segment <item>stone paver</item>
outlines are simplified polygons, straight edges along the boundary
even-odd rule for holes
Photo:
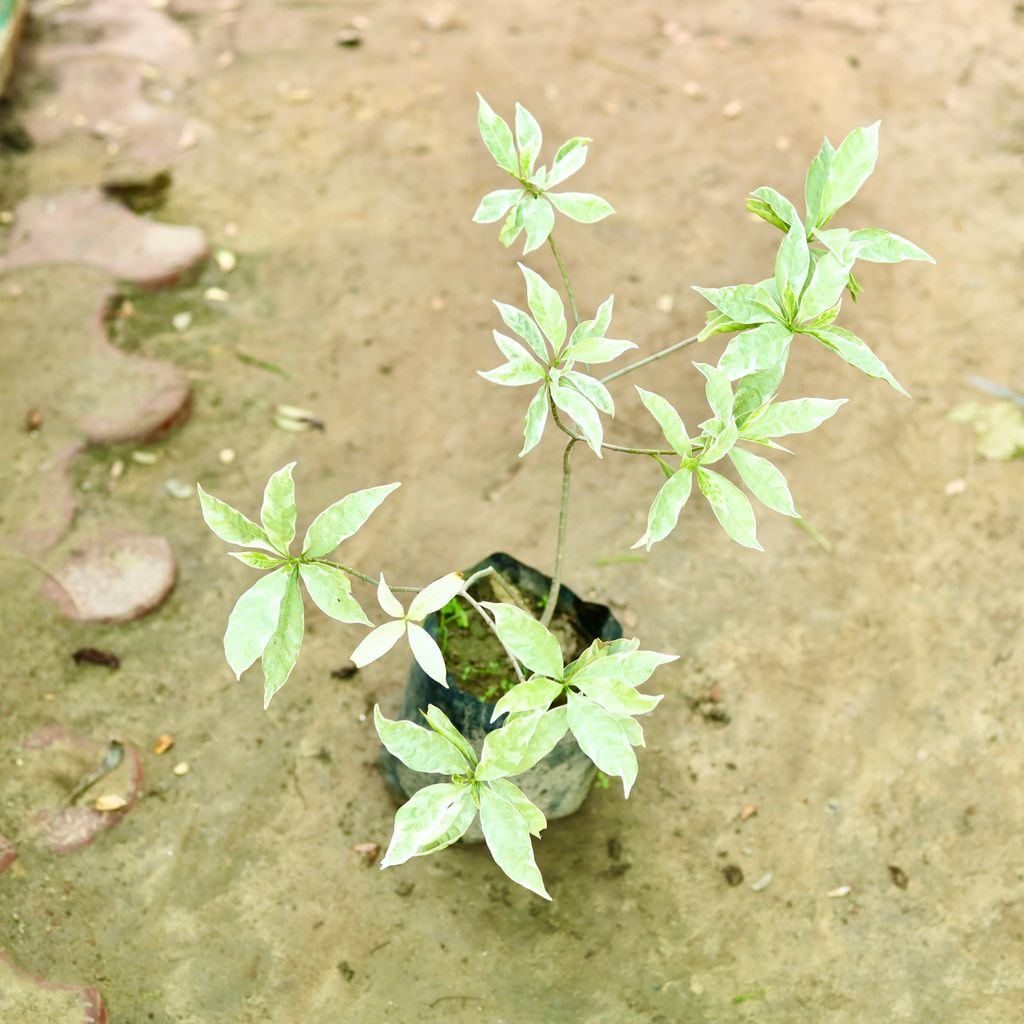
[[[96,988],[56,983],[35,976],[21,968],[1,950],[0,953],[0,1020],[14,1024],[107,1024],[107,1014],[102,998]]]
[[[41,591],[65,616],[76,621],[109,623],[126,622],[144,615],[158,607],[172,590],[176,579],[177,564],[169,544],[163,537],[112,531],[80,545],[44,585]]]
[[[10,234],[6,256],[0,257],[0,271],[33,264],[74,262],[88,264],[103,269],[119,279],[153,290],[171,285],[200,267],[208,256],[208,246],[203,232],[199,228],[156,223],[136,215],[97,189],[63,193],[50,197],[32,197],[18,205]]]

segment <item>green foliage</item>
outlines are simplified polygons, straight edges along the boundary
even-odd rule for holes
[[[860,191],[877,162],[879,123],[852,131],[836,148],[826,139],[807,171],[803,218],[791,201],[767,185],[751,193],[746,207],[783,233],[770,277],[756,283],[696,289],[712,306],[698,335],[601,378],[592,370],[638,347],[608,336],[615,302],[610,295],[589,319],[580,320],[569,276],[552,238],[557,213],[588,225],[614,212],[606,200],[586,192],[552,192],[585,165],[590,139],[575,136],[559,146],[549,168],[540,164],[544,132],[534,116],[517,102],[512,127],[479,97],[478,127],[485,147],[514,185],[484,195],[473,220],[501,224],[499,240],[508,247],[525,232],[525,254],[550,241],[572,313],[571,324],[559,289],[522,263],[527,308],[494,302],[507,333],[492,334],[505,362],[479,375],[496,385],[534,388],[525,416],[522,457],[539,444],[549,418],[567,436],[566,473],[574,441],[584,441],[600,458],[606,449],[656,460],[664,479],[648,511],[646,530],[634,546],[649,548],[671,535],[696,491],[728,536],[744,547],[761,551],[752,501],[725,473],[733,473],[759,503],[779,514],[799,519],[785,476],[776,464],[749,449],[786,451],[775,439],[814,430],[835,414],[846,399],[804,398],[777,400],[796,335],[811,339],[859,371],[907,394],[869,345],[837,323],[846,291],[856,299],[861,287],[853,271],[858,260],[883,264],[932,258],[909,240],[881,228],[829,227],[837,212]],[[383,868],[444,849],[464,836],[478,814],[487,846],[499,867],[516,883],[548,899],[531,842],[547,827],[544,815],[512,780],[531,771],[570,734],[598,771],[599,784],[617,776],[627,798],[639,774],[636,748],[645,745],[640,717],[653,711],[663,698],[639,690],[656,670],[677,656],[639,649],[639,639],[596,640],[569,665],[548,624],[511,603],[476,602],[461,574],[453,571],[414,591],[406,609],[387,582],[325,558],[360,529],[398,483],[353,492],[325,509],[310,523],[299,555],[290,553],[297,532],[293,462],[268,479],[258,524],[199,487],[202,516],[218,538],[243,549],[229,554],[264,575],[239,597],[228,619],[223,649],[236,677],[261,659],[267,704],[294,671],[304,633],[303,586],[322,613],[341,622],[370,628],[351,655],[360,668],[381,657],[405,638],[416,664],[440,685],[448,686],[444,650],[452,627],[467,628],[470,614],[478,614],[501,641],[519,681],[493,686],[492,728],[477,751],[437,706],[422,711],[424,722],[390,721],[375,707],[374,724],[385,748],[412,770],[446,778],[417,791],[398,812]],[[615,401],[605,383],[678,349],[723,333],[732,334],[718,361],[692,364],[703,377],[710,414],[691,434],[673,403],[651,390],[636,389],[668,446],[646,449],[605,443],[603,416],[615,416]],[[386,621],[374,626],[352,593],[352,578],[374,585]],[[437,641],[422,625],[436,612]],[[560,529],[558,565],[565,548]]]
[[[265,682],[265,707],[287,680],[296,664],[304,633],[304,615],[299,582],[300,578],[312,600],[326,614],[344,623],[371,624],[351,592],[351,583],[342,569],[324,562],[321,557],[359,530],[376,508],[400,484],[394,483],[349,494],[316,517],[306,534],[303,554],[295,558],[288,553],[295,536],[296,516],[295,491],[291,463],[270,476],[264,492],[260,527],[229,505],[197,486],[203,517],[209,527],[223,541],[272,551],[271,556],[259,551],[228,552],[251,568],[273,570],[240,596],[229,618],[223,644],[227,661],[237,677],[261,658]]]
[[[589,193],[569,192],[556,193],[549,190],[563,182],[582,167],[587,157],[589,139],[577,137],[567,140],[557,151],[550,169],[535,166],[542,146],[542,130],[533,115],[517,102],[515,109],[515,136],[510,127],[479,95],[478,127],[482,140],[500,168],[517,180],[519,188],[496,190],[483,197],[472,219],[478,223],[491,223],[506,218],[498,237],[502,244],[509,247],[525,230],[524,255],[537,249],[547,241],[554,227],[556,210],[574,221],[589,224],[602,220],[615,211],[605,199]]]

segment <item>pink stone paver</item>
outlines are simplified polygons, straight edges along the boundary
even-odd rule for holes
[[[58,452],[27,485],[31,496],[29,504],[35,510],[26,524],[14,533],[14,549],[36,556],[42,555],[57,543],[70,527],[78,510],[78,500],[71,476],[74,459],[85,449],[84,442],[75,442]]]
[[[130,621],[146,614],[160,605],[175,585],[177,565],[169,543],[162,537],[113,531],[82,544],[43,585],[42,592],[66,617],[76,621],[97,622],[110,624]]]
[[[93,326],[92,346],[88,351],[89,359],[88,374],[83,376],[92,397],[86,409],[76,419],[92,445],[148,442],[159,438],[186,420],[191,408],[192,390],[185,372],[169,363],[125,354],[108,341],[106,321],[121,298],[116,293],[110,293],[105,299]]]
[[[65,854],[89,845],[102,832],[118,825],[135,806],[141,792],[143,777],[141,761],[136,750],[126,744],[122,764],[93,787],[81,802],[68,806],[63,800],[54,806],[38,808],[32,812],[26,832],[33,844],[59,854]],[[36,730],[23,745],[31,768],[38,778],[68,786],[67,780],[84,777],[100,765],[107,751],[107,742],[79,736],[59,725],[49,725]],[[99,793],[119,795],[126,800],[125,808],[115,812],[96,811],[88,797]]]
[[[0,1020],[8,1024],[107,1024],[107,1015],[103,1000],[98,990],[90,986],[80,986],[51,982],[33,975],[16,965],[12,959],[0,949]]]
[[[0,873],[6,870],[17,857],[17,853],[14,844],[2,834],[0,834]]]
[[[86,263],[107,271],[119,279],[153,290],[173,284],[203,264],[209,254],[205,235],[198,228],[157,223],[138,216],[96,189],[58,194],[49,198],[31,197],[17,206],[6,255],[0,258],[0,272],[19,266],[43,263]]]

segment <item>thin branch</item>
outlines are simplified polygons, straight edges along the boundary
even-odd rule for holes
[[[316,562],[322,564],[338,569],[364,582],[373,586],[379,586],[379,579],[370,576],[352,567],[348,566],[322,558],[317,558]],[[417,593],[421,591],[424,587],[408,586],[397,586],[388,584],[389,589],[394,592]]]
[[[694,335],[676,343],[662,350],[626,366],[602,378],[601,382],[606,384],[611,381],[693,344],[698,341],[700,335]]]
[[[577,326],[580,322],[580,318],[574,293],[568,273],[567,269],[559,253],[552,233],[548,237],[548,242],[555,259],[558,265],[569,300],[574,320]]]
[[[656,457],[665,455],[670,456],[678,454],[673,449],[649,449],[611,444],[602,442],[602,449],[628,454]],[[556,406],[550,400],[549,404],[555,424],[566,436],[578,442],[586,443],[586,439],[566,426],[560,417]]]
[[[578,440],[574,437],[570,437],[563,454],[563,475],[556,552],[554,570],[546,604],[540,622],[545,627],[550,626],[559,595],[564,561],[571,478],[571,458],[573,449]]]

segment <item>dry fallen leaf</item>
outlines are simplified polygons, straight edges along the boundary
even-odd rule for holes
[[[173,736],[169,734],[162,734],[155,743],[153,749],[155,754],[160,755],[168,751],[173,746],[175,741]]]
[[[121,810],[127,807],[128,801],[122,796],[115,794],[106,794],[96,798],[94,806],[96,810],[104,812],[113,812]]]

